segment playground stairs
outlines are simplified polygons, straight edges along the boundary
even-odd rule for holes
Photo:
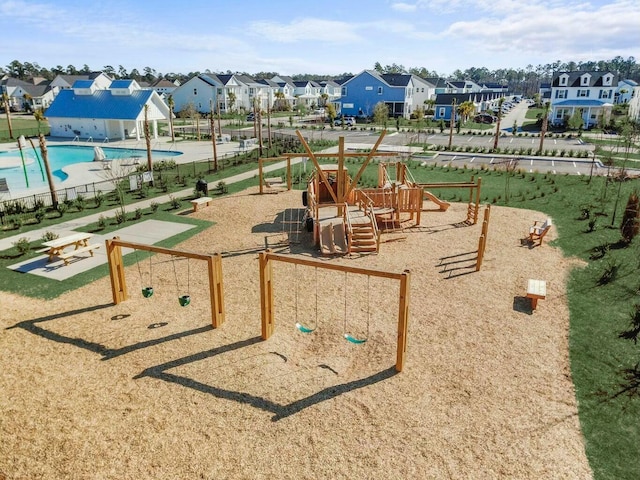
[[[367,222],[352,223],[351,244],[350,251],[353,253],[377,252],[377,241],[374,228],[370,221]]]

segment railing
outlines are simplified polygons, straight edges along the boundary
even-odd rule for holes
[[[108,142],[110,141],[108,137],[106,137],[103,141],[104,144],[110,143]]]
[[[91,136],[89,136],[86,141],[88,143],[93,143],[93,137]]]
[[[77,135],[73,138],[72,143],[77,142],[81,141],[80,140],[80,139],[79,135]]]
[[[349,205],[345,202],[344,207],[343,214],[343,220],[345,224],[346,228],[347,238],[347,250],[349,254],[351,254],[352,240],[352,232],[353,230],[350,217],[349,209]]]

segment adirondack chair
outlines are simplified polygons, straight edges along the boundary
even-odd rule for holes
[[[536,221],[534,223],[530,228],[529,233],[529,241],[534,245],[536,244],[541,245],[544,237],[550,229],[552,225],[552,222],[550,218],[547,218],[544,222]]]

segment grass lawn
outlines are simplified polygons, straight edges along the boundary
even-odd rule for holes
[[[13,139],[9,138],[9,130],[6,117],[0,118],[0,143],[16,143],[17,139],[20,135],[29,136],[37,136],[39,131],[38,124],[32,114],[18,114],[14,113],[10,116],[11,120],[13,135]],[[46,120],[40,123],[40,132],[46,135],[49,135],[49,126]]]

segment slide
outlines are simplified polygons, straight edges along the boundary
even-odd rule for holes
[[[450,203],[442,200],[437,197],[431,193],[425,190],[423,193],[425,198],[433,202],[437,205],[439,206],[439,211],[445,211],[449,208],[450,204]],[[424,209],[423,207],[423,211],[426,210],[430,210],[428,209]]]
[[[328,223],[330,224],[321,225],[320,236],[320,247],[322,255],[331,255],[336,253],[334,244],[333,235],[333,223]]]
[[[348,253],[348,249],[347,245],[345,228],[343,223],[334,226],[333,237],[335,253],[337,254],[344,255]]]

